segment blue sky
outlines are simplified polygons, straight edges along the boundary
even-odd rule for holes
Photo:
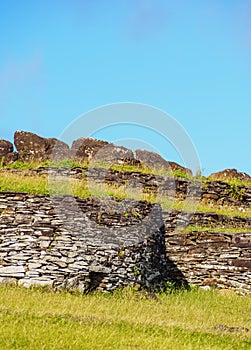
[[[198,152],[204,174],[234,167],[251,174],[250,152],[251,144],[251,0],[202,0],[198,1],[124,0],[119,1],[49,0],[1,0],[0,5],[0,98],[1,138],[13,140],[14,131],[19,129],[34,132],[46,137],[59,137],[72,121],[91,110],[110,103],[129,102],[148,104],[167,112],[185,128]],[[112,130],[105,129],[94,135],[110,141],[137,137],[151,145],[169,160],[180,161],[179,157],[156,135],[151,135],[143,129],[134,131],[132,127],[121,128]]]

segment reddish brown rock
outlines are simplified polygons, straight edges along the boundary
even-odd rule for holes
[[[60,160],[69,158],[70,152],[68,145],[63,142],[56,139],[52,138],[47,139],[30,132],[21,131],[17,131],[14,135],[14,142],[18,152],[18,156],[19,160],[24,161],[32,162],[33,161],[38,162],[45,161],[50,159],[52,154],[53,160]]]
[[[174,172],[177,171],[181,171],[179,172],[184,173],[190,176],[192,176],[192,171],[189,169],[178,164],[179,163],[168,161],[170,162],[168,162],[170,166],[172,171]]]
[[[2,157],[4,157],[9,153],[13,152],[13,144],[10,142],[6,140],[0,139],[0,161]]]
[[[138,166],[140,162],[134,158],[134,155],[132,151],[125,147],[115,145],[106,141],[98,140],[91,138],[79,138],[73,142],[71,150],[73,154],[74,160],[79,162],[96,163],[106,163],[106,165],[119,164],[126,164]]]
[[[45,138],[39,136],[35,134],[30,132],[20,131],[16,131],[14,135],[14,142],[17,150],[19,154],[19,159],[22,161],[44,161],[48,159],[47,154],[48,144]]]
[[[18,153],[16,152],[10,152],[12,153],[8,153],[5,157],[3,164],[4,165],[8,165],[12,164],[16,161],[18,160]]]
[[[135,152],[136,156],[137,161],[138,160],[144,165],[150,168],[150,169],[163,170],[169,172],[179,171],[186,174],[191,175],[193,175],[192,174],[191,170],[181,166],[178,164],[174,162],[169,162],[167,161],[158,154],[157,153],[144,150],[136,150]]]
[[[100,149],[95,155],[95,156],[92,161],[97,162],[104,162],[109,165],[116,164],[130,164],[130,165],[138,163],[134,158],[133,152],[127,148],[126,148],[122,146],[118,146],[111,143],[109,143]]]
[[[49,138],[47,139],[48,145],[47,153],[49,157],[50,155],[50,160],[53,161],[59,161],[72,158],[72,153],[68,145],[62,141],[59,140],[55,138]]]
[[[91,161],[98,151],[106,145],[108,145],[108,142],[94,139],[92,138],[80,138],[72,142],[73,143],[71,149],[75,161],[80,162],[85,162],[90,163]]]
[[[227,169],[219,172],[213,173],[209,176],[209,179],[216,180],[220,180],[237,179],[247,182],[251,182],[251,177],[247,174],[243,172],[238,172],[237,169]]]

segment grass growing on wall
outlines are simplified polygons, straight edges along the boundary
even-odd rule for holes
[[[121,172],[138,172],[146,174],[151,174],[164,176],[168,176],[182,178],[192,178],[187,173],[180,170],[168,171],[163,168],[153,169],[143,165],[136,166],[124,164],[116,164],[112,165],[108,163],[103,162],[91,163],[89,164],[85,162],[79,163],[73,161],[69,159],[68,160],[58,161],[60,162],[46,161],[41,163],[35,162],[26,162],[16,161],[15,163],[5,166],[0,164],[0,168],[5,169],[19,169],[23,170],[34,169],[38,168],[40,166],[63,167],[67,167],[69,168],[73,167],[92,168],[101,168],[113,170]]]
[[[229,227],[231,226],[223,227],[217,227],[199,226],[200,225],[193,226],[189,225],[184,228],[183,233],[198,232],[222,232],[231,233],[250,232],[251,230],[251,229],[238,227],[239,228]]]
[[[10,173],[4,172],[0,172],[0,191],[4,191],[25,192],[33,194],[45,194],[49,195],[62,194],[73,195],[82,198],[93,196],[97,197],[112,196],[116,199],[132,198],[138,200],[146,200],[152,203],[159,202],[164,210],[172,210],[170,209],[189,211],[211,212],[213,211],[219,214],[230,216],[251,217],[251,208],[247,208],[244,210],[240,210],[234,206],[230,207],[224,206],[216,206],[203,203],[198,203],[195,208],[192,202],[191,205],[178,200],[171,200],[162,196],[155,196],[150,193],[146,193],[140,189],[127,187],[126,185],[117,186],[116,184],[112,185],[104,184],[89,180],[87,181],[83,178],[82,180],[72,179],[49,178],[45,175],[29,175],[24,172]]]
[[[99,293],[87,295],[74,295],[64,292],[50,293],[40,289],[26,289],[18,287],[0,287],[0,298],[1,302],[0,317],[0,347],[5,350],[16,349],[34,350],[35,349],[66,350],[126,349],[159,350],[176,349],[187,350],[185,349],[200,350],[215,349],[219,350],[250,349],[251,343],[250,333],[243,330],[233,332],[218,330],[214,327],[219,324],[229,327],[242,327],[251,329],[251,301],[250,296],[239,296],[232,293],[224,294],[218,291],[205,291],[197,289],[158,295],[159,301],[148,299],[142,294],[131,289],[116,292],[112,295]]]
[[[25,176],[25,174],[0,173],[0,192],[7,191],[22,192],[26,192],[36,194],[49,194],[48,185],[48,180],[46,176]]]

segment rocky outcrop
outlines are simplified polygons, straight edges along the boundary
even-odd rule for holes
[[[0,142],[0,161],[2,165],[12,164],[13,163],[18,160],[18,153],[13,151],[14,149],[13,144],[10,142],[6,140],[1,139]]]
[[[142,150],[137,150],[135,153],[131,150],[125,147],[115,145],[106,141],[98,140],[91,138],[80,138],[74,141],[70,150],[69,146],[63,142],[54,138],[44,138],[33,133],[22,131],[16,131],[14,137],[14,142],[18,152],[18,160],[29,162],[40,162],[48,160],[58,161],[68,159],[72,159],[77,162],[82,163],[105,163],[110,166],[114,164],[127,164],[135,166],[139,166],[144,165],[151,169],[161,169],[170,172],[179,171],[192,176],[191,170],[185,168],[174,162],[168,162],[156,153]],[[8,157],[8,163],[15,161],[16,154]]]
[[[74,160],[81,163],[83,162],[95,164],[105,163],[106,165],[110,166],[114,164],[127,164],[136,166],[140,166],[140,161],[136,160],[132,151],[126,147],[120,146],[115,145],[106,141],[97,140],[92,138],[81,138],[74,141],[71,148],[73,155]]]
[[[164,159],[158,154],[157,153],[144,150],[136,150],[135,153],[136,159],[140,161],[142,164],[151,169],[164,170],[164,171],[172,173],[172,172],[179,171],[185,174],[192,175],[192,173],[190,169],[183,167],[178,164],[174,162],[169,162]]]
[[[98,140],[91,138],[80,138],[74,141],[71,148],[65,143],[55,138],[44,138],[33,133],[22,131],[16,131],[14,137],[14,143],[18,152],[13,152],[13,146],[11,142],[4,140],[0,140],[0,159],[4,157],[3,164],[6,165],[14,162],[17,160],[24,162],[42,162],[48,160],[56,161],[67,160],[73,160],[80,163],[99,163],[103,162],[109,165],[116,164],[127,164],[135,166],[145,166],[154,170],[163,170],[168,173],[184,177],[187,175],[192,176],[192,171],[189,169],[180,165],[175,162],[168,161],[163,158],[157,153],[144,150],[137,150],[134,152],[127,148],[115,145],[106,141]],[[251,176],[243,172],[239,172],[235,169],[227,169],[220,172],[211,174],[209,179],[224,180],[234,178],[247,182],[251,182]]]
[[[140,162],[137,162],[134,158],[133,152],[127,148],[126,148],[122,146],[118,146],[111,143],[103,147],[98,151],[93,160],[95,162],[104,162],[108,164],[108,165],[119,164],[125,164],[123,163],[130,164],[140,164]]]
[[[10,142],[6,140],[0,139],[0,161],[2,157],[4,157],[9,153],[13,152],[13,144]]]
[[[7,154],[6,155],[4,158],[3,164],[4,166],[9,165],[15,163],[18,159],[18,153],[16,152],[12,152]]]
[[[73,141],[71,149],[72,150],[73,158],[76,161],[81,163],[84,162],[90,163],[97,153],[99,151],[105,146],[108,145],[108,142],[91,138],[80,138],[74,141]]]
[[[72,157],[72,153],[68,145],[65,143],[55,138],[46,138],[48,147],[47,150],[47,154],[51,161],[59,161],[69,159],[73,158]]]
[[[187,168],[182,166],[175,162],[171,162],[170,160],[169,164],[171,168],[172,172],[178,172],[189,175],[190,176],[192,176],[192,172],[191,170]]]
[[[46,154],[47,156],[48,144],[46,140],[46,139],[35,134],[30,132],[18,131],[16,131],[14,135],[14,143],[19,155],[19,159],[23,161],[43,161],[47,159]]]
[[[247,174],[244,172],[238,172],[237,169],[227,169],[219,172],[213,173],[209,176],[210,179],[221,180],[237,179],[246,182],[250,182],[251,184],[251,177]]]
[[[18,160],[26,162],[42,162],[50,159],[52,155],[53,160],[61,160],[70,157],[70,153],[69,146],[63,142],[56,139],[52,138],[47,139],[30,132],[20,131],[16,131],[14,135],[14,141],[16,148],[18,152]]]

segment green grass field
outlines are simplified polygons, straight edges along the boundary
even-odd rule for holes
[[[72,294],[65,292],[49,292],[39,288],[27,289],[19,287],[1,286],[0,291],[0,348],[6,350],[13,349],[38,350],[42,349],[55,350],[65,349],[69,350],[100,349],[133,349],[152,350],[181,349],[202,350],[211,349],[238,350],[251,348],[251,332],[241,328],[230,332],[227,327],[243,327],[251,330],[251,296],[240,296],[230,292],[210,291],[195,289],[169,293],[158,294],[158,301],[147,298],[139,292],[128,289],[110,294],[99,293],[86,295]],[[219,324],[227,326],[225,330],[219,330],[214,327]]]

